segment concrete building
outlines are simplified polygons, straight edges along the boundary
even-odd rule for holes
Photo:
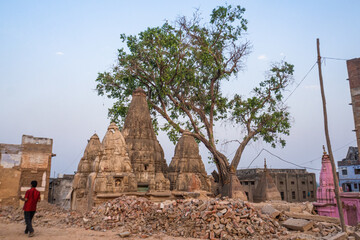
[[[47,201],[48,199],[49,180],[51,164],[51,159],[54,155],[52,151],[53,140],[48,138],[41,138],[25,135],[23,135],[21,145],[7,144],[0,144],[0,205],[12,205],[17,206],[23,204],[19,199],[19,195],[24,196],[26,191],[30,188],[30,184],[32,180],[36,180],[39,183],[37,188],[41,194],[41,199]]]
[[[290,202],[295,202],[316,201],[316,177],[314,173],[309,173],[304,169],[267,169],[268,172],[273,179],[277,188],[280,193],[281,199],[282,200]],[[262,176],[263,176],[264,169],[260,168],[253,169],[245,169],[237,170],[236,174],[241,183],[246,195],[247,195],[249,201],[254,201],[254,194]]]
[[[70,200],[73,181],[74,179],[74,175],[66,174],[59,174],[58,178],[50,178],[49,185],[49,193],[48,202],[54,204],[58,205],[65,209],[70,209]]]
[[[359,190],[360,186],[360,162],[358,158],[358,148],[356,147],[349,147],[346,157],[342,161],[338,161],[339,183],[339,184],[342,188],[344,192],[360,192]]]

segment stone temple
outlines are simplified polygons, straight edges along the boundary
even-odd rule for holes
[[[169,177],[171,184],[171,190],[190,192],[197,191],[201,190],[211,192],[211,185],[210,180],[206,173],[205,168],[200,155],[198,145],[195,140],[190,134],[190,132],[185,132],[179,140],[176,146],[175,150],[175,154],[170,164],[169,169]]]
[[[189,133],[184,133],[176,147],[175,154],[169,168],[164,157],[163,149],[157,139],[152,125],[145,92],[141,89],[136,89],[133,94],[122,132],[115,123],[111,123],[101,143],[96,133],[91,137],[78,166],[78,170],[74,177],[71,205],[72,210],[85,211],[110,199],[118,197],[123,194],[130,195],[144,196],[151,199],[173,199],[186,196],[186,192],[204,192],[210,196],[211,186],[199,153],[198,145]]]
[[[137,181],[137,184],[139,191],[149,191],[147,190],[162,192],[168,191],[170,195],[170,182],[165,176],[167,175],[168,167],[165,159],[163,150],[158,141],[153,128],[145,92],[141,89],[136,89],[133,93],[132,100],[130,104],[127,116],[126,116],[123,130],[123,134],[127,145],[129,155]]]
[[[281,196],[279,191],[273,179],[267,170],[266,159],[264,161],[264,170],[259,182],[255,190],[253,197],[254,202],[260,202],[272,200],[281,200]]]

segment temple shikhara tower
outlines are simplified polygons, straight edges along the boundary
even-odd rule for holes
[[[198,146],[193,137],[187,132],[181,137],[176,147],[175,154],[169,168],[164,157],[164,153],[153,128],[145,92],[141,89],[136,89],[133,94],[122,132],[114,122],[110,124],[102,142],[96,134],[91,137],[78,166],[78,170],[74,178],[71,202],[71,209],[85,211],[110,199],[118,197],[123,194],[130,195],[145,196],[151,199],[171,199],[185,196],[187,192],[202,192],[206,194],[211,194],[211,184],[200,156]],[[177,192],[174,196],[173,192]]]
[[[258,182],[257,186],[253,195],[253,198],[254,202],[260,202],[272,200],[281,200],[281,196],[279,191],[273,179],[267,170],[266,159],[264,161],[264,170],[259,182]]]
[[[165,159],[163,150],[158,141],[153,128],[145,92],[141,89],[136,89],[133,93],[132,100],[130,104],[127,116],[126,115],[123,132],[127,146],[129,155],[138,184],[139,190],[144,191],[150,190],[155,191],[170,191],[170,181],[166,178],[168,167]]]
[[[324,152],[322,158],[322,166],[320,174],[320,179],[319,186],[317,190],[317,200],[314,204],[319,214],[319,215],[333,217],[339,217],[335,196],[335,192],[334,181],[332,172],[332,168],[329,156],[325,151],[324,147]]]
[[[169,169],[169,177],[171,184],[171,190],[191,192],[197,190],[207,191],[210,192],[211,190],[211,185],[210,180],[207,175],[205,168],[200,155],[198,145],[195,140],[190,134],[190,132],[185,132],[179,140],[176,146],[175,150],[175,154],[170,164]]]

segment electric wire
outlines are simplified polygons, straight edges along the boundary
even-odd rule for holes
[[[271,155],[277,158],[282,161],[287,163],[298,167],[304,169],[309,169],[313,170],[320,171],[320,169],[313,168],[299,165],[286,160],[280,157],[275,154],[274,154],[268,150],[264,148],[257,154],[257,155],[250,163],[247,168],[248,170],[249,168],[252,164],[260,155],[263,151],[265,151],[269,153]]]
[[[357,141],[355,140],[353,140],[349,142],[341,147],[338,148],[333,151],[334,152],[338,151],[346,147],[352,143]],[[310,163],[316,160],[321,159],[321,157],[319,157],[312,159],[312,160],[301,163],[299,164],[303,164]]]
[[[310,73],[313,69],[317,63],[317,61],[316,61],[305,75],[302,79],[297,85],[294,89],[288,96],[284,101],[284,103],[289,99],[296,90],[306,78]]]

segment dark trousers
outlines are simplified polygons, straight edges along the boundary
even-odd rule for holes
[[[32,227],[32,220],[35,213],[35,211],[24,211],[24,215],[26,226],[25,233],[30,232],[30,233],[34,232],[34,229]]]

